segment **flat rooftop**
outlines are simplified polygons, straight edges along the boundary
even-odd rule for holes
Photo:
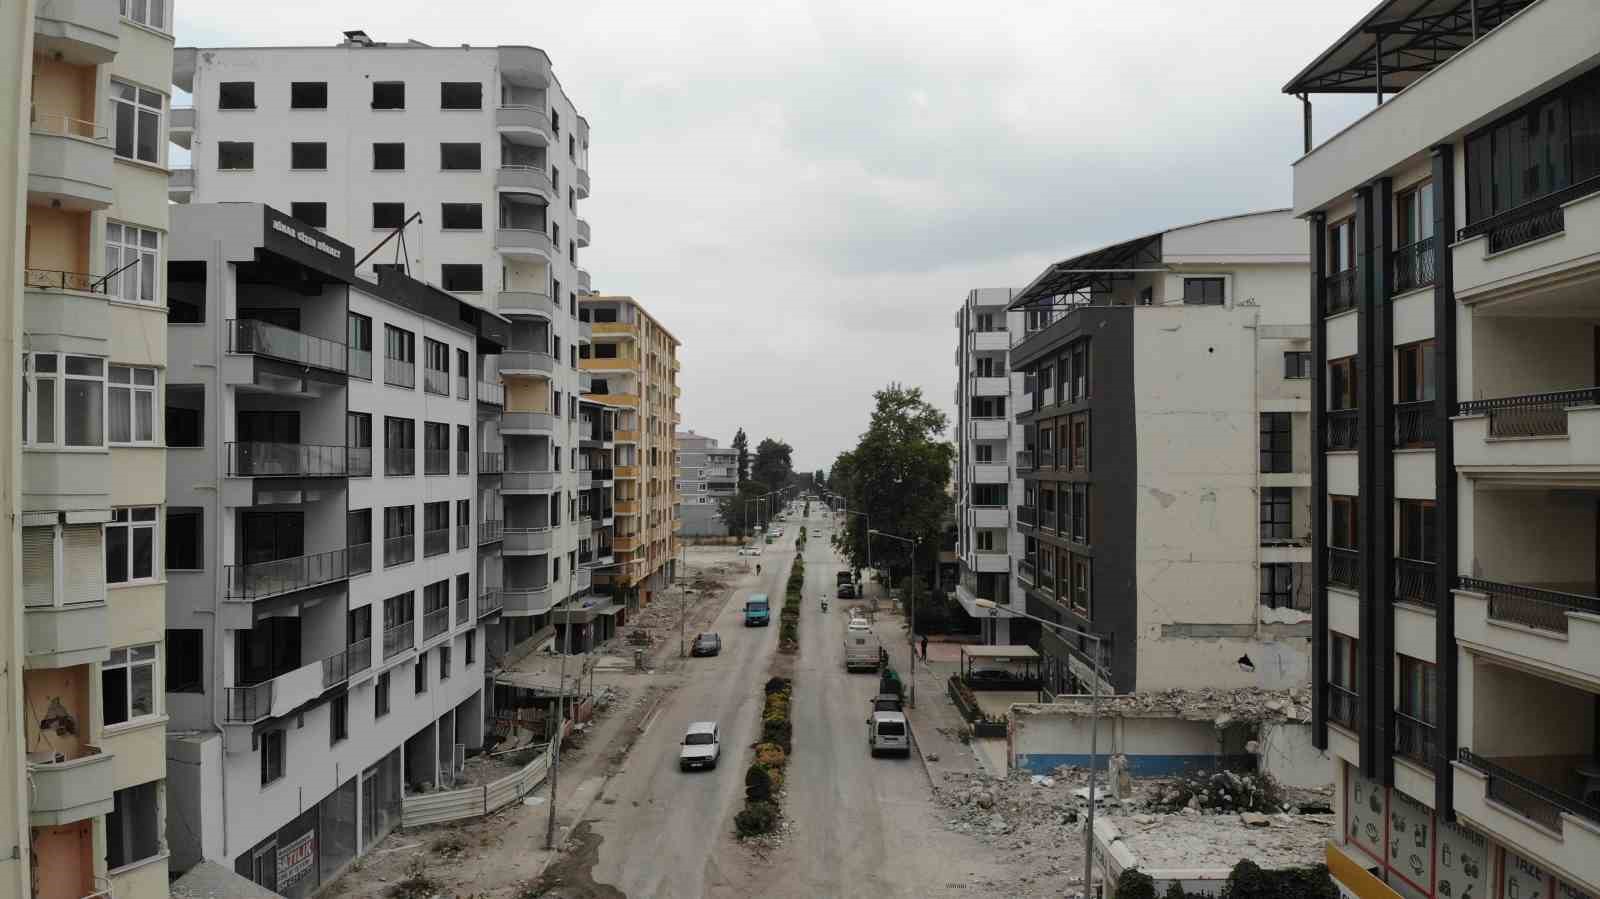
[[[1105,817],[1096,823],[1096,841],[1114,853],[1119,845],[1131,862],[1153,877],[1161,876],[1157,872],[1227,870],[1246,857],[1267,870],[1323,864],[1326,843],[1334,834],[1335,823],[1333,815],[1254,815],[1252,820],[1266,820],[1266,826],[1246,824],[1240,814],[1215,815],[1160,814]]]

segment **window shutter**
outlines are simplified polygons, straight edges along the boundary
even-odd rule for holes
[[[105,596],[105,564],[100,525],[70,525],[63,528],[64,581],[63,602],[67,604],[104,601]]]
[[[54,535],[55,527],[24,527],[22,540],[24,597],[25,605],[31,607],[53,605],[55,592],[54,571]]]

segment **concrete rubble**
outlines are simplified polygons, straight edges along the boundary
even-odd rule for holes
[[[1270,690],[1251,688],[1229,689],[1202,688],[1193,690],[1180,689],[1099,697],[1098,704],[1101,715],[1130,718],[1171,718],[1196,721],[1209,721],[1220,727],[1234,722],[1303,722],[1311,719],[1311,699],[1309,689]],[[1096,700],[1088,696],[1062,696],[1052,703],[1019,704],[1012,707],[1012,715],[1023,716],[1044,714],[1094,716]]]

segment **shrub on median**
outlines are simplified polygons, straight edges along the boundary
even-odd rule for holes
[[[766,802],[770,800],[773,792],[771,781],[767,767],[757,761],[749,767],[745,778],[746,798],[747,803]]]
[[[735,815],[735,824],[737,833],[740,838],[747,838],[769,833],[776,828],[780,816],[777,804],[770,801],[757,801],[747,803],[746,808]]]

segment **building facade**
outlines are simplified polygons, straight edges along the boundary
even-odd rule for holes
[[[1014,332],[1020,340],[1025,314],[1006,310],[1016,291],[1008,287],[971,290],[955,316],[958,338],[956,357],[958,376],[956,389],[958,466],[955,474],[954,493],[958,527],[956,596],[966,613],[980,621],[985,643],[1011,644],[1014,619],[1003,615],[1007,608],[1026,613],[1025,598],[1011,560],[1025,559],[1024,534],[1012,525],[1010,505],[1024,491],[1014,460],[1013,435],[1021,429],[1013,420],[1022,391],[1024,374],[1009,370],[1009,353]],[[996,610],[978,609],[974,603],[979,598],[991,600],[1003,608]]]
[[[589,192],[589,127],[563,89],[544,51],[525,46],[435,48],[415,41],[385,44],[353,30],[336,46],[179,49],[172,81],[194,95],[174,138],[191,151],[192,168],[173,172],[169,190],[176,202],[267,202],[355,247],[354,275],[365,278],[396,269],[511,322],[504,352],[475,360],[479,404],[472,452],[481,454],[477,490],[480,607],[489,612],[484,637],[490,668],[554,625],[552,610],[589,589],[597,546],[610,544],[609,529],[582,513],[607,506],[591,471],[602,471],[591,435],[607,430],[598,406],[585,410],[577,355],[590,333],[578,320],[578,298],[589,290],[590,275],[578,266],[578,252],[590,242],[590,229],[576,209]],[[351,335],[352,346],[377,335]]]
[[[1309,522],[1309,386],[1303,364],[1310,332],[1301,298],[1308,274],[1304,239],[1287,210],[1203,222],[1129,240],[1056,263],[1015,296],[1007,308],[1025,315],[1022,341],[1011,348],[1011,369],[1025,378],[1017,413],[1023,486],[1015,515],[1025,544],[1018,569],[1029,614],[1098,635],[1116,693],[1187,687],[1301,687],[1310,677]],[[1083,693],[1092,682],[1090,640],[1066,640],[1046,626],[1025,633],[1042,655],[1046,690]]]
[[[580,369],[589,379],[583,399],[611,411],[615,419],[613,469],[615,480],[613,496],[612,567],[604,573],[596,572],[594,581],[629,608],[647,604],[672,582],[678,545],[675,428],[681,420],[677,407],[678,340],[631,297],[589,295],[579,299],[580,315],[592,332],[592,343],[580,348]]]
[[[717,439],[690,431],[676,432],[677,468],[676,486],[679,493],[677,515],[681,523],[681,535],[686,537],[727,536],[730,530],[722,518],[721,502],[738,494],[737,450],[719,447]]]
[[[1425,16],[1404,5],[1379,6],[1285,87],[1309,106],[1310,95],[1336,90],[1376,93],[1377,107],[1305,155],[1294,165],[1294,203],[1312,246],[1314,505],[1315,740],[1336,759],[1339,832],[1327,856],[1347,894],[1359,896],[1600,896],[1600,498],[1600,129],[1600,18],[1584,0],[1482,4],[1476,15]],[[1420,45],[1381,36],[1420,33]]]
[[[354,276],[354,248],[268,206],[233,203],[177,206],[168,264],[172,382],[166,395],[172,503],[167,514],[168,627],[167,706],[176,733],[169,742],[173,866],[180,870],[209,859],[287,897],[308,896],[398,823],[402,796],[422,786],[451,783],[468,749],[481,746],[484,721],[477,545],[476,371],[508,338],[507,323],[394,270],[381,271],[376,284]],[[364,335],[383,334],[383,352],[375,355]]]
[[[6,70],[5,145],[18,167],[7,171],[18,232],[6,233],[6,295],[13,370],[6,402],[23,404],[7,418],[7,497],[13,499],[6,602],[10,609],[5,659],[8,711],[27,710],[15,719],[25,772],[10,757],[5,776],[18,826],[1,895],[77,898],[95,893],[153,897],[167,894],[165,636],[166,429],[159,414],[167,388],[167,130],[170,120],[171,4],[162,0],[120,10],[112,0],[54,3],[7,8],[3,54]]]

